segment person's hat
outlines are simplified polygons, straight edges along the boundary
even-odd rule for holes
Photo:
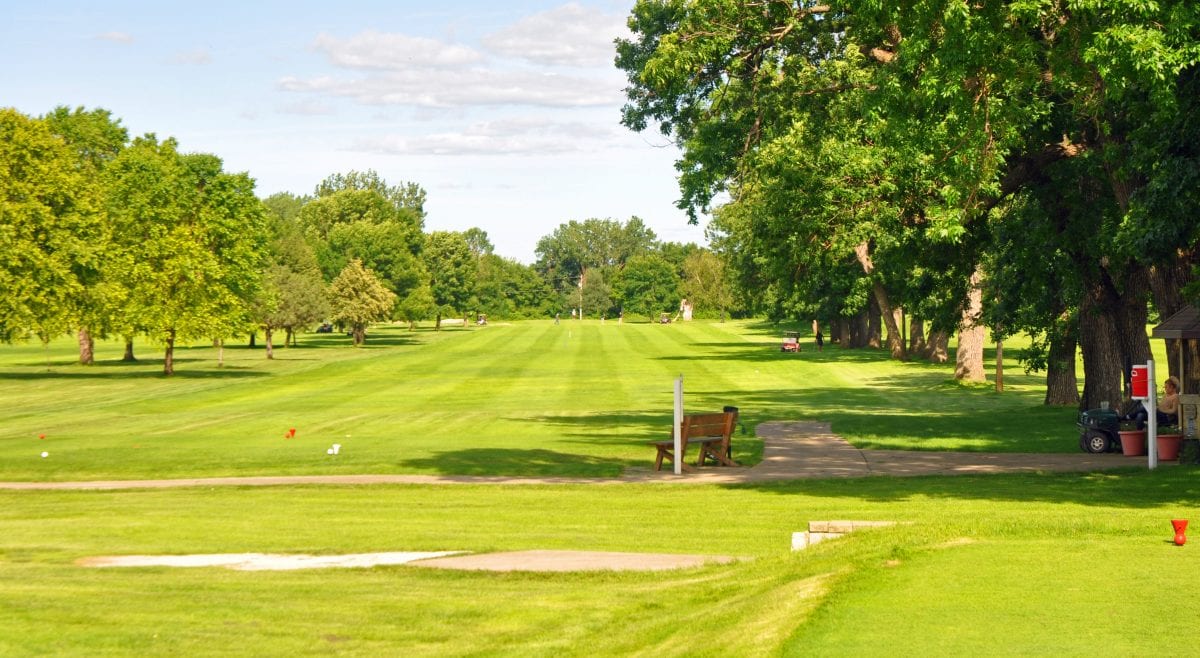
[[[1181,391],[1181,388],[1179,380],[1176,376],[1169,376],[1166,381],[1173,384],[1177,392]]]

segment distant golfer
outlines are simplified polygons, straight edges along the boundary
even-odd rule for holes
[[[818,351],[819,352],[823,350],[823,345],[824,341],[823,337],[822,332],[818,329],[815,336],[815,340]]]

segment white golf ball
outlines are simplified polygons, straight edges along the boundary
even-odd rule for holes
[[[44,458],[48,457],[49,453],[44,451],[44,452],[41,453],[41,457]]]
[[[327,449],[327,454],[330,455],[334,454],[334,452],[332,448],[328,448],[330,449]]]

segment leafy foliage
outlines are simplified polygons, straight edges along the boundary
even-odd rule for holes
[[[10,109],[0,109],[0,291],[0,340],[9,341],[27,337],[30,331],[46,340],[71,328],[79,319],[85,287],[100,267],[105,231],[99,212],[96,182],[80,167],[78,158],[62,140],[54,136],[48,123],[30,118]]]
[[[373,272],[363,266],[361,261],[354,259],[343,269],[330,285],[329,294],[331,317],[335,322],[351,326],[355,346],[361,345],[365,341],[366,329],[370,323],[387,319],[390,315],[396,300],[395,294],[390,291]]]

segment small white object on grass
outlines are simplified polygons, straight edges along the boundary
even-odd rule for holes
[[[41,457],[43,458],[47,458],[49,455],[49,453],[44,451],[41,453]]]
[[[327,454],[330,455],[334,454],[333,450],[334,449],[330,448],[328,449],[327,450]]]

